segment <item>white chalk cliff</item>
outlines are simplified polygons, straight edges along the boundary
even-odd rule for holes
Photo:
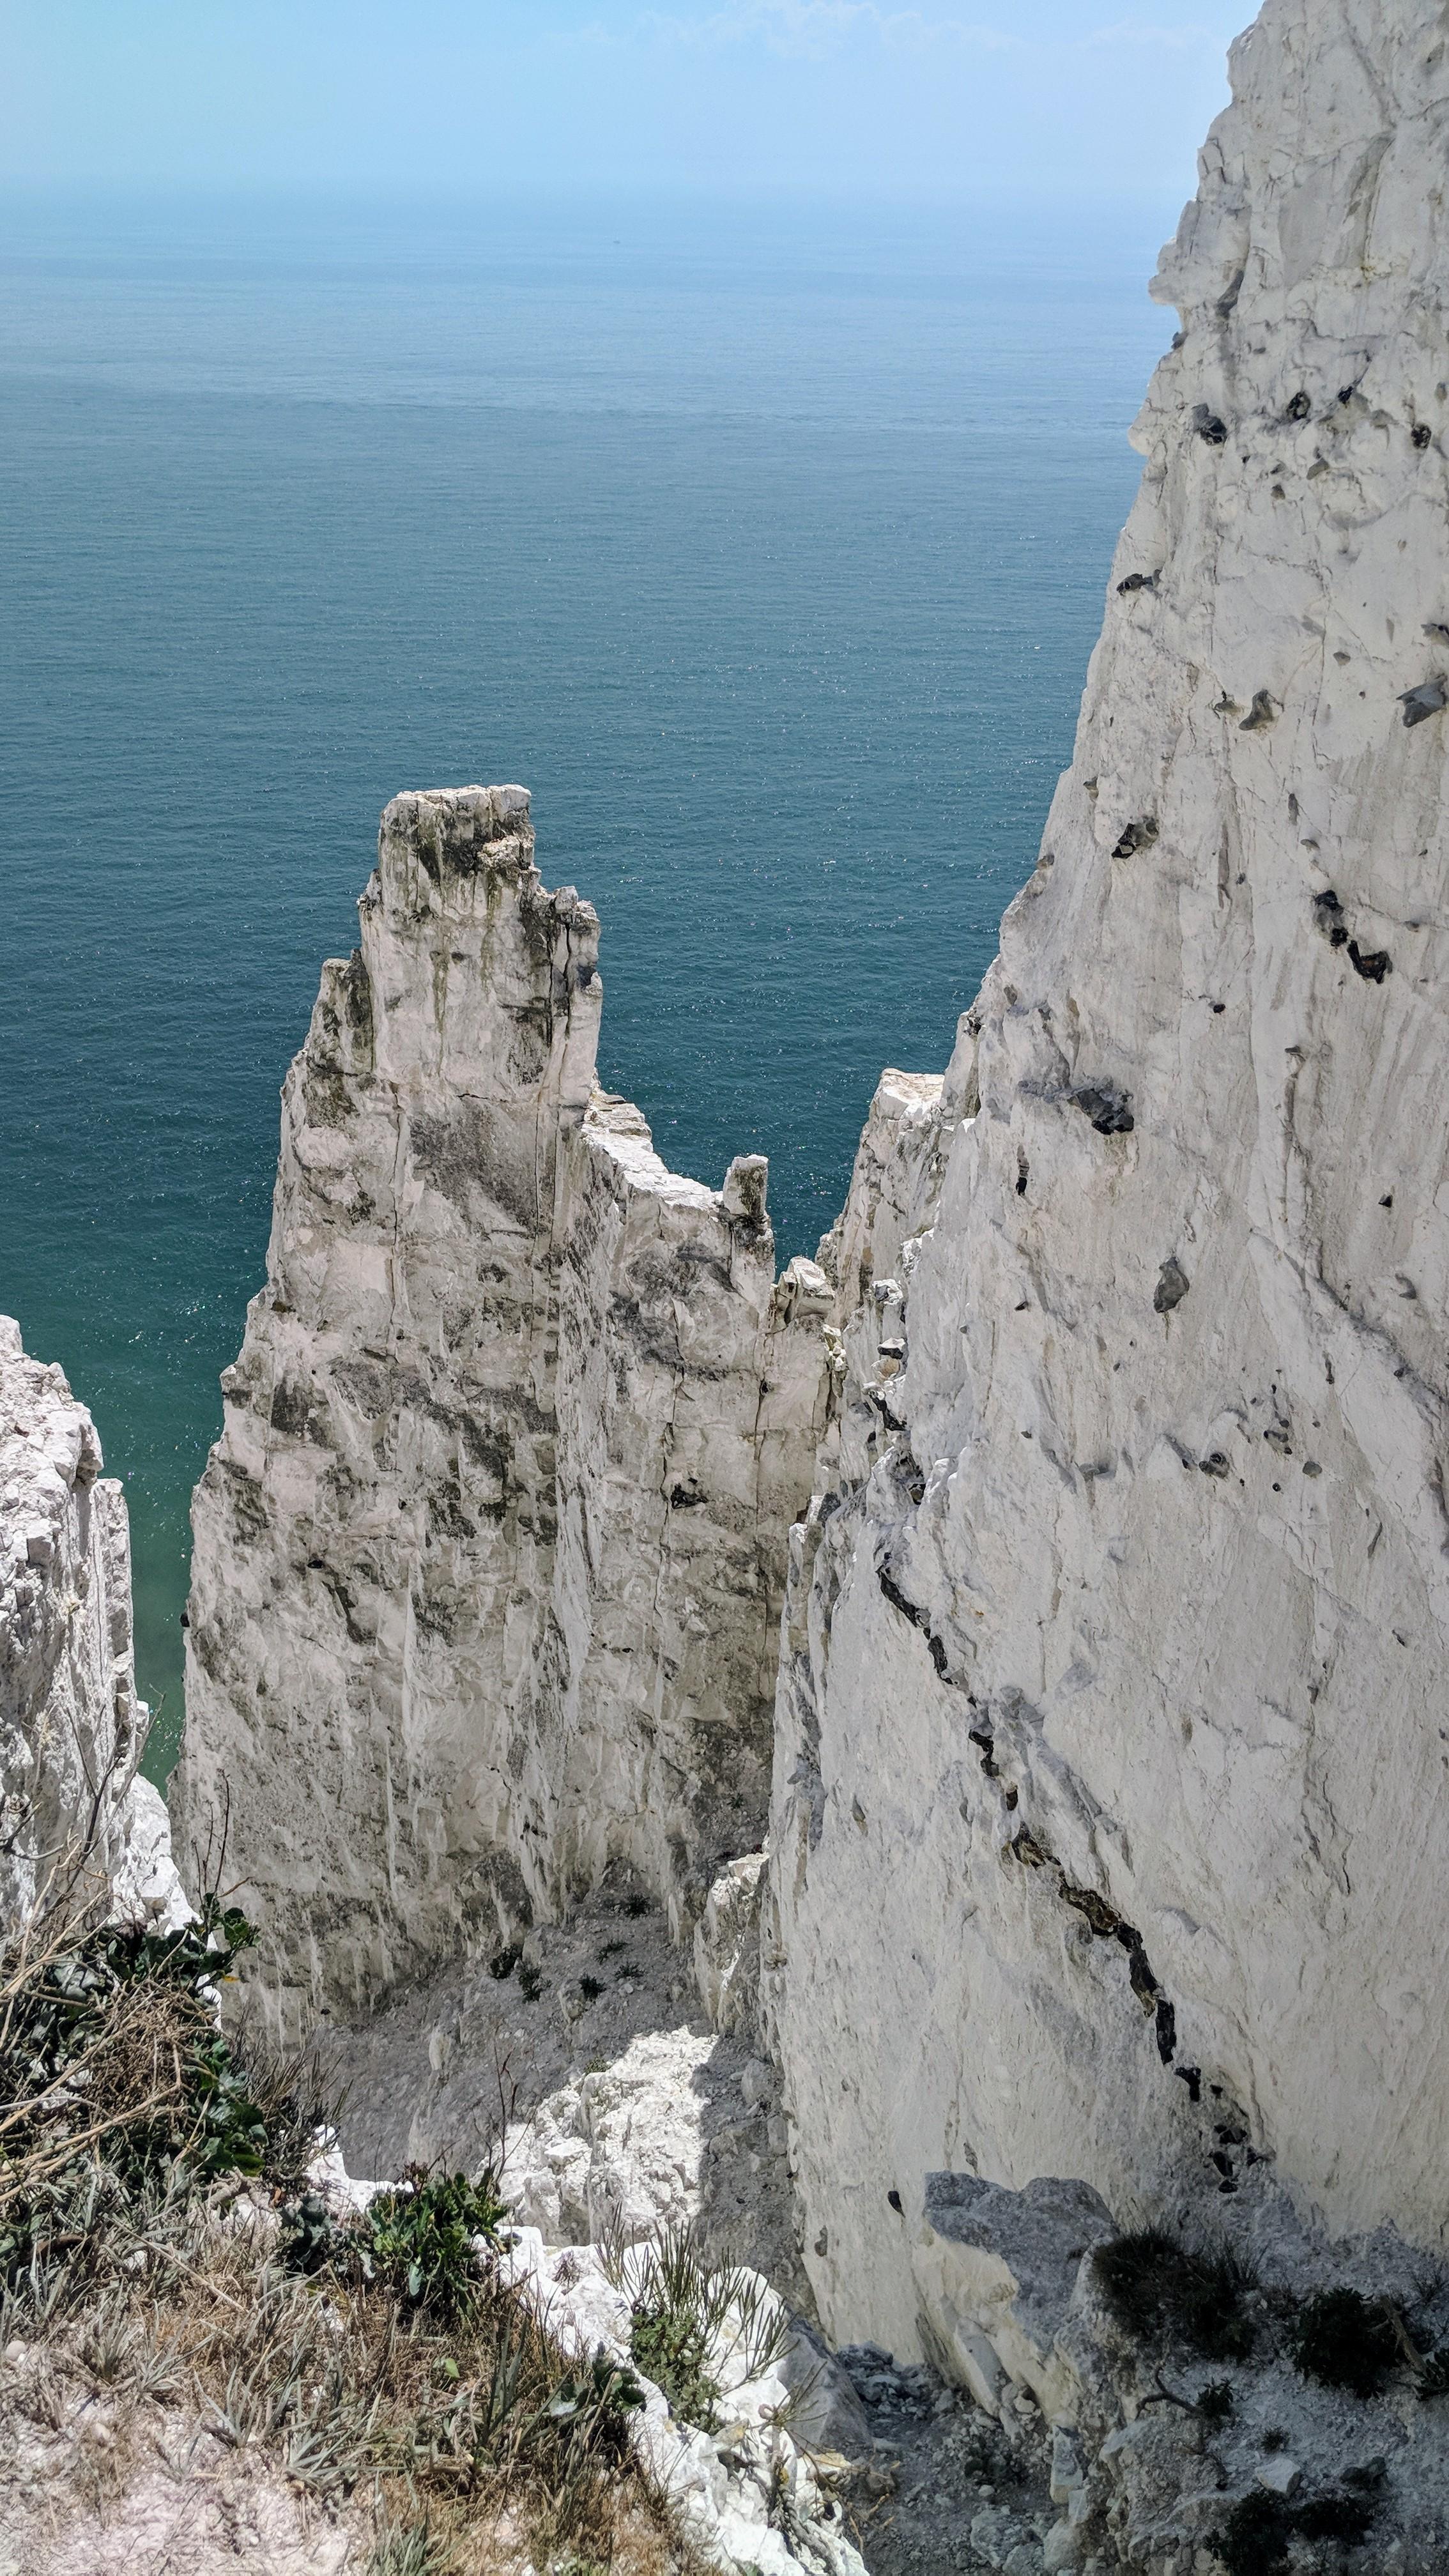
[[[181,1811],[193,1836],[226,1814],[229,1863],[264,1934],[267,1991],[283,2019],[360,2011],[467,1939],[495,1944],[625,1864],[668,1903],[682,1935],[703,1911],[715,1867],[758,1844],[768,1797],[773,1689],[788,1525],[806,1504],[824,1403],[822,1274],[797,1260],[777,1285],[762,1159],[739,1158],[719,1192],[667,1172],[636,1109],[599,1091],[594,1070],[601,1001],[597,916],[572,890],[542,890],[524,792],[498,788],[400,796],[386,811],[353,959],[327,965],[306,1043],[288,1075],[268,1279],[225,1387],[227,1426],[197,1493]]]
[[[1255,2154],[1335,2230],[1392,2223],[1421,2244],[1449,2242],[1442,2148],[1449,2111],[1449,1507],[1449,1166],[1445,776],[1449,683],[1449,23],[1438,0],[1272,0],[1232,54],[1233,92],[1154,290],[1182,319],[1135,429],[1144,479],[1119,547],[1070,769],[942,1086],[885,1077],[828,1264],[849,1365],[791,1567],[778,1712],[766,1996],[791,2110],[807,2264],[830,2329],[913,2348],[926,2175],[1080,2176],[1124,2219],[1231,2195]]]
[[[777,1285],[758,1163],[736,1164],[721,1194],[664,1172],[636,1112],[596,1093],[597,921],[575,894],[542,892],[518,789],[405,796],[388,809],[354,960],[331,967],[286,1092],[272,1251],[197,1505],[183,1810],[192,1833],[225,1802],[280,2015],[367,2009],[402,1978],[569,1903],[623,1863],[700,1937],[705,1994],[740,2026],[757,2009],[783,2080],[806,2262],[826,2327],[910,2354],[942,2340],[944,2210],[1054,2176],[1040,2209],[1076,2238],[1080,2208],[1195,2222],[1274,2176],[1308,2220],[1444,2245],[1449,1963],[1449,1185],[1445,753],[1449,735],[1449,24],[1439,0],[1272,0],[1233,54],[1233,96],[1155,290],[1182,318],[1135,430],[1144,480],[1118,551],[1070,771],[945,1076],[885,1075],[839,1226]],[[758,2004],[744,1948],[771,1747],[774,1771]]]
[[[60,1368],[27,1357],[16,1321],[0,1316],[0,1933],[12,1931],[41,1907],[89,1904],[169,1929],[187,1913],[171,1858],[165,1806],[157,1790],[136,1773],[149,1716],[135,1683],[128,1517],[120,1481],[103,1477],[101,1446],[90,1414],[73,1397]]]

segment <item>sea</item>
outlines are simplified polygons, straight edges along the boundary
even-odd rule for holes
[[[533,198],[517,188],[453,202],[32,196],[0,200],[0,765],[5,817],[0,905],[0,1305],[91,1408],[132,1513],[139,1681],[158,1712],[147,1767],[164,1779],[180,1734],[189,1496],[221,1419],[218,1385],[264,1271],[282,1075],[304,1032],[322,958],[349,950],[382,805],[398,789],[497,781],[531,788],[544,881],[577,884],[603,916],[604,1081],[640,1103],[669,1162],[716,1184],[735,1152],[766,1152],[780,1257],[812,1248],[843,1200],[860,1123],[883,1065],[939,1070],[994,949],[1000,912],[1032,868],[1099,623],[1112,548],[1140,472],[1127,430],[1173,323],[1145,294],[1175,204],[924,206]]]

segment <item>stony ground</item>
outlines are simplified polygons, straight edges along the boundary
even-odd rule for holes
[[[748,2262],[812,2319],[814,2302],[799,2262],[776,2071],[739,2039],[713,2031],[701,2008],[688,1955],[670,1942],[666,1916],[623,1877],[607,1883],[563,1925],[541,1925],[520,1946],[451,1964],[367,2023],[331,2034],[331,2076],[342,2096],[341,2142],[353,2175],[395,2176],[411,2161],[476,2165],[502,2147],[504,2192],[516,2216],[556,2245],[692,2222],[712,2257]]]
[[[1010,2448],[999,2430],[966,2397],[944,2385],[926,2365],[897,2365],[876,2346],[849,2346],[841,2356],[867,2409],[874,2447],[871,2464],[856,2481],[850,2501],[858,2545],[873,2576],[983,2576],[988,2569],[1010,2576],[1042,2576],[1042,2539],[1059,2516],[1048,2495],[1044,2447],[1028,2420],[1020,2445]]]
[[[556,2242],[585,2241],[617,2217],[627,2232],[690,2219],[712,2246],[762,2270],[812,2319],[814,2307],[798,2256],[775,2072],[738,2041],[712,2031],[700,2010],[686,1956],[669,1941],[667,1921],[623,1880],[606,1887],[564,1926],[539,1926],[518,1951],[451,1965],[369,2024],[334,2034],[334,2064],[345,2095],[343,2145],[351,2172],[396,2173],[409,2159],[474,2161],[501,2141],[506,2149],[505,2189],[518,2215]],[[1026,2419],[1017,2445],[925,2365],[895,2366],[892,2357],[867,2344],[842,2356],[868,2413],[872,2450],[848,2491],[854,2533],[872,2576],[1042,2576],[1041,2539],[1059,2516],[1048,2496],[1044,2446]]]

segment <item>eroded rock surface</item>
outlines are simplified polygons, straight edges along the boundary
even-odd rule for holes
[[[149,1716],[135,1683],[128,1518],[120,1482],[103,1476],[101,1445],[89,1412],[75,1400],[60,1368],[27,1357],[14,1319],[0,1317],[0,1929],[13,1928],[42,1905],[101,1903],[110,1911],[168,1927],[185,1918],[185,1904],[171,1859],[166,1813],[158,1792],[136,1774]]]
[[[542,889],[524,791],[483,788],[397,798],[386,811],[353,959],[327,966],[306,1044],[288,1075],[268,1277],[226,1385],[226,1427],[197,1494],[181,1807],[191,1832],[228,1807],[230,1862],[265,1933],[264,1984],[280,2020],[363,2009],[467,1940],[491,1949],[627,1861],[688,1932],[720,1862],[759,1844],[768,1792],[771,1706],[787,1525],[804,1504],[823,1407],[821,1274],[796,1261],[777,1285],[762,1159],[740,1158],[718,1191],[667,1172],[636,1109],[599,1093],[593,1071],[600,1010],[596,915],[574,892]]]
[[[1445,674],[1449,672],[1449,224],[1442,183],[1449,118],[1449,45],[1439,0],[1273,0],[1233,52],[1233,93],[1156,290],[1182,317],[1135,430],[1144,481],[1118,550],[1071,769],[942,1086],[885,1077],[833,1244],[840,1391],[807,1523],[794,1539],[778,1715],[766,1994],[793,2118],[807,2265],[829,2330],[919,2351],[914,2249],[933,2167],[1019,2186],[1051,2173],[1088,2183],[1123,2221],[1225,2207],[1258,2156],[1335,2230],[1391,2223],[1423,2246],[1445,2243],[1449,2030],[1437,2001],[1449,1972],[1449,1514],[1449,1236],[1445,1223]]]

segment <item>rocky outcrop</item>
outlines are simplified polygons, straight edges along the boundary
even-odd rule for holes
[[[1272,0],[1233,54],[1233,95],[1155,289],[1182,317],[1134,432],[1145,472],[1115,563],[1071,768],[940,1091],[886,1077],[833,1244],[838,1405],[790,1572],[778,1719],[765,1994],[789,2096],[808,2265],[827,2327],[919,2349],[915,2249],[932,2168],[1012,2186],[1067,2174],[1101,2194],[1121,2221],[1226,2210],[1258,2158],[1334,2231],[1391,2223],[1424,2247],[1445,2243],[1449,2033],[1436,2001],[1449,1971],[1449,1511],[1449,1246],[1445,1210],[1445,763],[1449,660],[1449,222],[1442,185],[1449,61],[1439,0]]]
[[[288,1076],[268,1276],[226,1380],[226,1428],[197,1493],[181,1808],[193,1836],[226,1810],[230,1867],[265,1930],[265,1986],[281,2019],[370,2008],[390,1985],[470,1939],[500,1941],[624,1863],[668,1902],[681,1935],[700,1913],[717,1863],[759,1844],[768,1792],[772,1693],[788,1524],[805,1502],[823,1407],[823,1275],[796,1261],[777,1285],[762,1159],[741,1157],[718,1192],[666,1171],[637,1110],[598,1091],[594,1070],[601,1002],[597,916],[574,892],[542,889],[524,792],[482,788],[398,798],[386,811],[352,960],[327,966],[307,1039]]]
[[[1059,2519],[1040,2531],[1032,2572],[1124,2566],[1154,2571],[1342,2567],[1339,2543],[1368,2544],[1364,2563],[1399,2576],[1439,2576],[1449,2491],[1444,2392],[1449,2386],[1449,2280],[1386,2231],[1353,2251],[1350,2282],[1341,2250],[1294,2216],[1268,2165],[1259,2166],[1212,2234],[1190,2252],[1165,2235],[1120,2239],[1101,2199],[1084,2184],[1039,2177],[1018,2193],[961,2172],[928,2175],[914,2264],[924,2336],[935,2361],[994,2420],[1002,2459],[1042,2463]]]
[[[46,1906],[67,1915],[95,1904],[109,1913],[172,1927],[187,1912],[170,1856],[166,1811],[157,1791],[137,1774],[149,1713],[137,1696],[134,1667],[128,1518],[120,1482],[102,1476],[102,1449],[90,1414],[73,1397],[61,1370],[26,1357],[17,1322],[0,1316],[0,1930],[12,1930]]]

